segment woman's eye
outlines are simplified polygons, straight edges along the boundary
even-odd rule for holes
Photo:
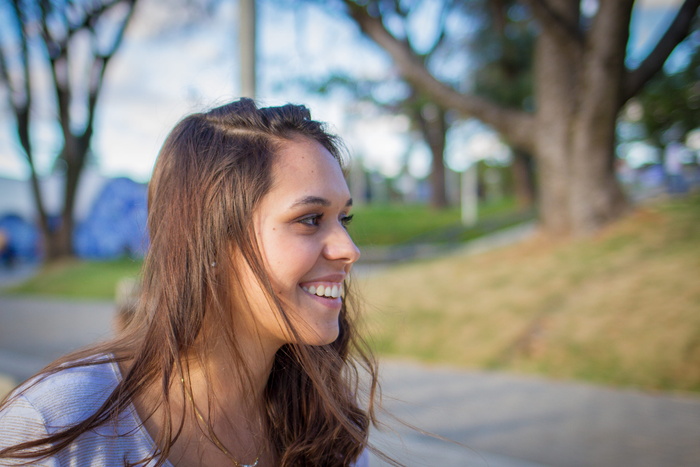
[[[322,214],[315,214],[317,215],[313,215],[305,217],[299,220],[299,222],[305,225],[312,226],[318,226],[322,217]]]
[[[347,228],[348,225],[352,222],[354,215],[345,215],[340,218],[340,221],[343,226]]]

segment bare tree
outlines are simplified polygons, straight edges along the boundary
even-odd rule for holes
[[[534,72],[534,111],[529,112],[502,106],[489,99],[457,90],[431,73],[408,42],[393,34],[386,21],[401,4],[400,0],[379,0],[361,1],[343,0],[349,16],[354,19],[364,33],[388,52],[404,77],[442,106],[479,119],[493,127],[512,145],[533,154],[538,164],[540,216],[543,227],[551,233],[563,235],[585,235],[616,219],[626,210],[627,204],[614,172],[616,121],[622,106],[640,91],[661,68],[669,55],[690,31],[700,0],[685,0],[673,21],[646,59],[636,69],[628,69],[625,64],[630,22],[634,0],[598,1],[595,13],[584,17],[580,0],[522,0],[538,23],[539,31],[535,45]]]
[[[94,128],[94,115],[108,64],[121,44],[125,29],[131,17],[136,0],[86,0],[82,1],[52,0],[12,0],[1,5],[7,12],[8,23],[0,41],[0,68],[2,81],[6,87],[10,106],[15,118],[17,135],[30,169],[31,185],[43,235],[46,260],[50,261],[73,255],[72,245],[74,204],[78,184],[88,155]],[[41,74],[49,74],[58,125],[60,129],[62,147],[58,156],[64,162],[65,178],[62,209],[59,226],[51,225],[44,203],[36,167],[33,141],[34,103],[33,97]],[[87,66],[79,68],[74,61],[79,57],[87,60]],[[87,42],[89,52],[81,57],[80,52]]]

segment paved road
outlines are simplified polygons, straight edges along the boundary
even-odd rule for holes
[[[386,393],[398,395],[399,400],[390,401],[387,405],[391,412],[425,429],[462,443],[478,452],[493,453],[542,465],[570,467],[597,466],[672,467],[700,466],[700,398],[616,390],[581,384],[554,382],[505,374],[429,367],[393,361],[385,365],[383,373]],[[438,454],[442,452],[450,462],[416,461],[416,457],[407,465],[488,465],[484,462],[462,463],[455,456],[461,452],[457,448],[444,451],[445,443],[416,434],[405,428],[397,430],[403,435],[407,445]]]
[[[0,373],[5,373],[19,379],[25,379],[56,358],[70,351],[97,341],[107,339],[112,335],[111,328],[115,306],[110,302],[70,301],[51,299],[25,299],[0,297]]]
[[[386,407],[390,413],[423,429],[462,443],[464,447],[422,435],[385,418],[394,431],[373,432],[372,440],[408,466],[540,467],[545,466],[579,467],[588,466],[683,467],[700,466],[700,398],[614,390],[586,385],[555,382],[495,373],[431,367],[397,361],[385,361],[381,367]],[[108,302],[78,302],[0,297],[0,373],[18,380],[25,378],[62,353],[110,336],[114,306]],[[372,466],[387,465],[373,457]]]

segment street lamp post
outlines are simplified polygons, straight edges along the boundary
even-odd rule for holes
[[[239,0],[239,32],[240,54],[241,84],[241,96],[255,99],[256,91],[256,15],[255,0]]]

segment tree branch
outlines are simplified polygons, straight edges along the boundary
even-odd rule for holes
[[[347,7],[350,15],[356,22],[364,33],[389,53],[404,78],[433,99],[438,104],[447,109],[453,109],[464,115],[475,117],[493,127],[513,145],[526,150],[533,150],[534,142],[534,119],[530,114],[517,110],[504,108],[487,99],[472,95],[461,93],[435,78],[427,69],[420,58],[403,42],[394,37],[384,26],[381,19],[372,17],[365,8],[350,0],[343,0]]]
[[[673,21],[655,47],[641,64],[635,70],[628,70],[624,81],[623,94],[624,102],[638,94],[650,79],[662,68],[668,57],[678,44],[687,37],[690,32],[692,23],[695,16],[700,5],[700,0],[685,0]]]
[[[82,20],[68,25],[68,32],[67,36],[70,36],[76,32],[90,26],[90,23],[104,14],[108,10],[118,4],[123,2],[123,0],[110,0],[99,4],[92,9],[86,8],[83,14]],[[132,8],[135,0],[129,0],[127,3],[131,4]]]
[[[97,32],[91,27],[90,29],[93,36],[93,54],[95,58],[92,65],[88,82],[87,122],[83,133],[79,139],[81,145],[85,146],[86,152],[92,136],[94,120],[94,116],[97,102],[104,80],[105,73],[109,62],[116,52],[123,41],[124,33],[133,13],[135,0],[125,0],[129,7],[125,16],[121,19],[113,41],[107,51],[101,53],[98,49]]]
[[[121,44],[123,39],[126,28],[129,23],[134,11],[135,0],[120,0],[114,4],[116,5],[118,3],[124,3],[128,5],[128,9],[126,14],[124,18],[122,18],[113,42],[111,47],[107,51],[102,53],[102,56],[107,60],[112,57]]]
[[[449,6],[448,2],[444,2],[442,6],[439,19],[439,24],[438,29],[440,32],[438,36],[435,41],[426,53],[422,55],[427,57],[433,54],[440,46],[445,40],[447,31],[445,26],[448,16]]]
[[[7,75],[9,96],[17,119],[17,128],[19,140],[29,164],[31,172],[35,175],[32,145],[29,133],[30,127],[31,89],[31,78],[28,47],[27,36],[22,19],[20,8],[17,2],[12,2],[14,13],[13,18],[17,19],[16,26],[19,36],[20,45],[21,63],[23,79],[21,79],[21,89],[24,99],[20,102],[16,101],[14,97],[9,75]]]
[[[8,71],[8,66],[7,62],[6,53],[3,47],[0,47],[0,76],[3,82],[5,82],[7,90],[9,103],[16,114],[18,105],[15,98],[16,93]]]
[[[54,37],[49,26],[48,16],[50,12],[50,3],[43,0],[40,4],[40,9],[41,15],[40,19],[41,31],[41,37],[46,47],[50,62],[55,61],[60,55],[67,45],[70,35],[66,24],[66,33],[64,38],[60,40],[58,38]],[[65,18],[65,14],[63,14],[64,23],[66,22]]]
[[[533,14],[542,27],[550,30],[558,36],[562,40],[568,42],[573,42],[579,45],[583,45],[585,39],[578,23],[567,18],[555,10],[547,0],[523,0],[523,3],[529,6]]]
[[[16,21],[15,27],[19,36],[22,74],[21,84],[23,99],[19,102],[13,95],[15,90],[12,85],[7,68],[7,62],[3,63],[3,75],[7,82],[8,90],[8,96],[15,114],[16,120],[18,137],[30,169],[30,180],[40,225],[43,232],[48,232],[49,224],[38,176],[34,162],[33,151],[30,135],[31,124],[30,111],[32,102],[31,89],[31,77],[28,47],[28,39],[20,7],[17,1],[11,2],[13,9],[12,19]],[[4,61],[4,52],[0,52]]]

